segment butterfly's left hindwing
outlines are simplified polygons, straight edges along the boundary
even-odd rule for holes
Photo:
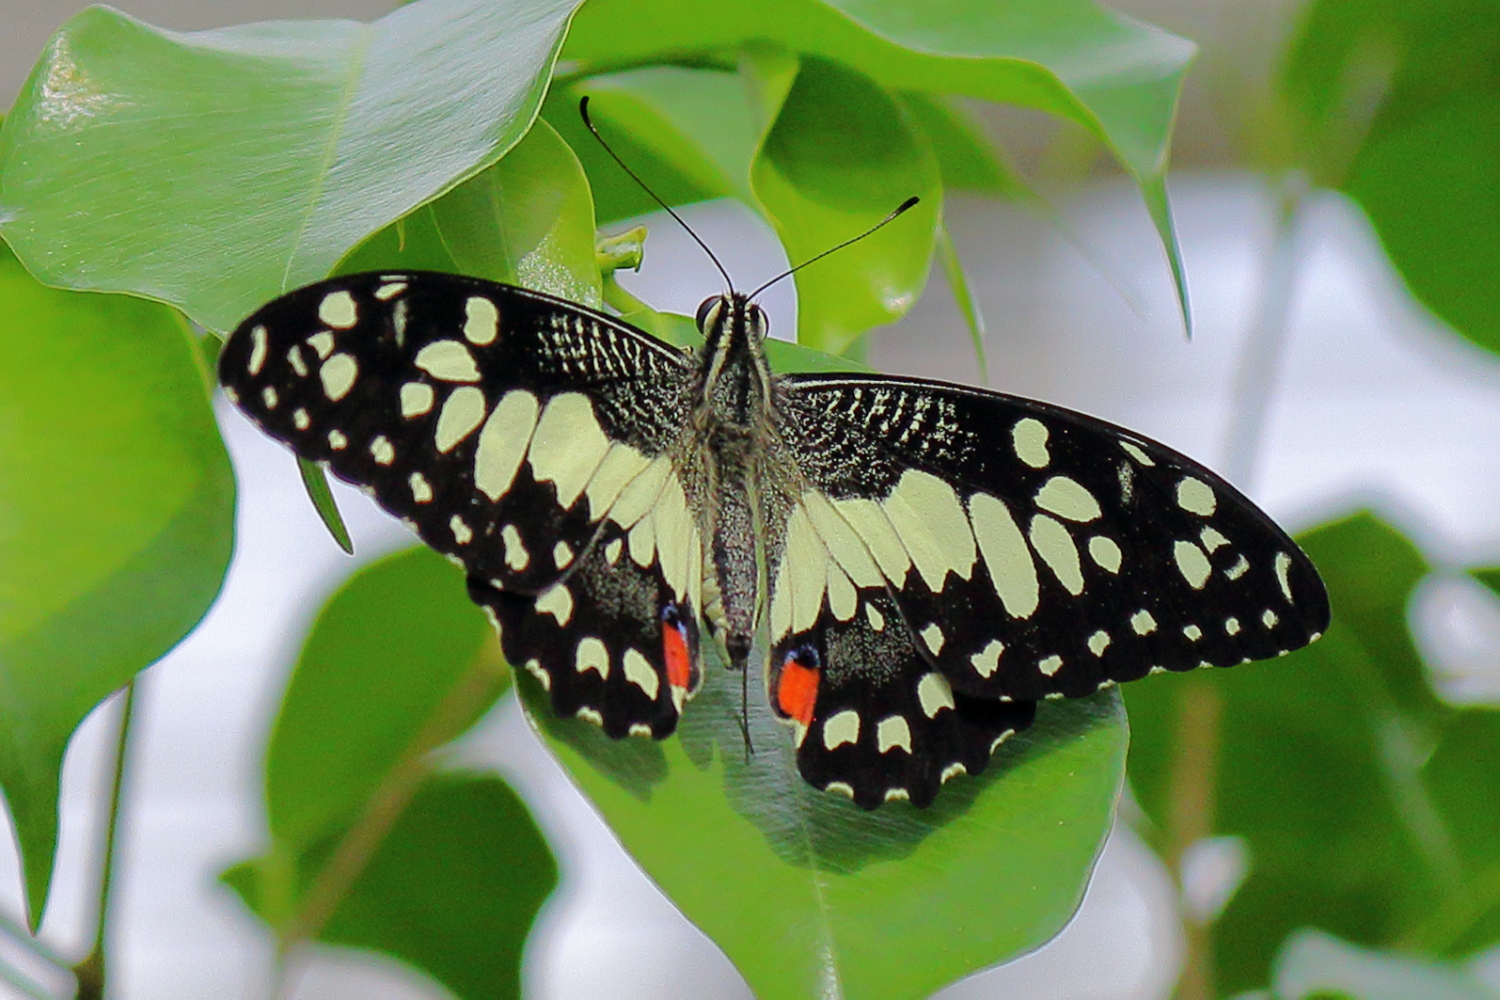
[[[701,587],[702,543],[682,486],[677,453],[688,411],[692,369],[681,353],[594,310],[509,286],[436,273],[386,273],[332,279],[277,299],[244,322],[223,347],[218,370],[227,394],[271,435],[373,494],[380,504],[409,523],[427,544],[462,563],[471,577],[471,593],[502,622],[502,644],[513,661],[551,675],[554,700],[571,714],[590,713],[614,734],[672,731],[682,699],[698,677],[696,628],[663,637],[662,614],[670,606],[692,623]]]
[[[799,765],[814,784],[836,783],[867,806],[888,795],[930,798],[935,785],[929,771],[982,766],[998,733],[1030,722],[1029,703],[1048,697],[1078,696],[1155,671],[1224,666],[1275,656],[1313,641],[1328,626],[1328,600],[1315,570],[1297,546],[1249,501],[1213,473],[1165,447],[1081,414],[997,393],[897,377],[841,375],[783,377],[777,430],[801,476],[771,588],[769,621],[773,652],[769,682],[773,706],[800,730]],[[1018,709],[1014,717],[974,727],[965,720],[979,707]],[[796,674],[803,660],[817,660],[817,674]]]

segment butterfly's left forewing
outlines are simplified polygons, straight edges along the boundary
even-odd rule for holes
[[[547,679],[558,711],[595,718],[613,734],[670,732],[700,673],[695,619],[701,585],[702,544],[683,491],[677,453],[689,405],[690,368],[680,353],[600,313],[518,288],[458,276],[422,272],[352,275],[304,288],[274,301],[245,321],[226,343],[218,367],[227,394],[261,426],[305,458],[325,463],[337,476],[365,488],[433,547],[466,567],[472,596],[496,617],[507,658]]]
[[[1307,644],[1327,627],[1329,605],[1315,570],[1294,543],[1250,502],[1212,472],[1165,447],[1081,414],[996,393],[899,377],[844,375],[783,377],[778,432],[801,475],[771,588],[772,704],[798,731],[800,767],[814,784],[833,785],[868,806],[892,796],[929,800],[941,779],[957,770],[977,771],[1005,731],[1026,725],[1036,699],[1081,695],[1158,670],[1230,665],[1277,655]]]

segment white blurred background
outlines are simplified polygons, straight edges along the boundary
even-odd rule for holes
[[[1234,169],[1238,117],[1264,82],[1292,15],[1287,4],[1136,0],[1114,4],[1202,43],[1178,135],[1172,195],[1194,307],[1195,338],[1185,340],[1162,253],[1134,190],[1067,132],[1025,112],[992,114],[993,129],[1061,207],[1075,236],[1012,207],[974,200],[955,205],[949,216],[985,316],[992,386],[1065,404],[1136,428],[1229,473],[1287,527],[1296,530],[1369,504],[1419,539],[1439,566],[1500,560],[1500,362],[1452,335],[1409,298],[1358,211],[1335,195],[1315,196],[1298,229],[1286,336],[1254,462],[1227,455],[1231,397],[1263,288],[1277,202],[1262,177]],[[112,957],[115,998],[256,998],[273,996],[271,937],[215,879],[224,867],[263,849],[260,769],[265,740],[302,632],[321,601],[359,562],[410,543],[402,530],[351,489],[338,492],[359,556],[344,558],[311,512],[289,456],[222,406],[219,413],[241,481],[238,551],[222,596],[199,630],[142,678],[143,725],[134,737]],[[498,769],[527,796],[560,857],[565,879],[529,943],[526,995],[544,1000],[749,997],[728,960],[669,904],[628,859],[507,701],[463,745],[464,760]],[[1165,870],[1122,820],[1107,846],[1081,911],[1060,937],[1036,953],[948,988],[943,999],[1150,1000],[1169,997],[1181,950],[1175,890]],[[116,705],[105,705],[74,738],[65,769],[60,871],[43,938],[72,960],[87,951],[109,743]],[[1500,610],[1488,596],[1453,579],[1424,588],[1416,613],[1427,650],[1456,698],[1492,698]],[[870,358],[880,369],[971,381],[978,375],[969,339],[940,275],[907,321],[875,336]],[[301,1000],[443,997],[441,989],[393,963],[352,951],[318,947],[300,956],[281,996]],[[378,16],[389,4],[367,0],[126,0],[130,13],[175,28],[199,28],[276,16]],[[627,284],[654,306],[688,313],[719,285],[711,266],[681,233],[651,217],[645,268]],[[736,205],[714,202],[683,213],[746,285],[785,263],[771,232]],[[0,0],[0,102],[8,105],[45,39],[78,5]],[[0,837],[0,910],[19,915],[19,886],[11,837]],[[1233,863],[1205,864],[1190,890],[1208,898],[1232,888]],[[794,330],[794,301],[788,293],[767,301],[775,331]],[[0,942],[0,955],[34,969],[25,956]]]

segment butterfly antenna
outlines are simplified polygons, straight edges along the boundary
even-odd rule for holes
[[[910,196],[885,218],[867,230],[808,259],[766,282],[749,294],[747,298],[753,300],[762,292],[771,286],[829,255],[871,235],[891,222],[921,201],[918,196]]]
[[[709,247],[665,201],[658,196],[632,168],[612,149],[591,120],[588,110],[589,96],[585,95],[580,99],[579,111],[585,125],[608,154],[628,175],[682,227],[705,252],[724,278],[731,293],[733,293],[733,283],[727,271]]]

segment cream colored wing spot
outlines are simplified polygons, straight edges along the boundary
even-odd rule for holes
[[[603,716],[598,710],[588,707],[580,707],[575,714],[576,717],[592,723],[599,726],[603,726]]]
[[[963,579],[970,579],[976,556],[976,544],[961,502],[953,488],[934,475],[908,468],[881,506],[912,560],[933,594],[941,593],[946,575],[950,571]]]
[[[852,800],[854,797],[854,790],[852,786],[844,782],[838,781],[833,781],[824,786],[824,791],[831,793],[842,795]]]
[[[872,604],[867,603],[865,606],[866,618],[872,630],[879,632],[883,630],[885,626],[885,619],[881,612]]]
[[[622,539],[617,537],[607,544],[605,548],[605,557],[608,565],[613,566],[617,564],[622,553],[624,543]]]
[[[1050,454],[1048,448],[1049,431],[1045,424],[1034,418],[1027,417],[1017,422],[1012,429],[1012,445],[1017,458],[1030,467],[1038,469],[1045,468],[1050,462]]]
[[[597,673],[601,679],[607,679],[610,672],[610,662],[607,648],[601,640],[595,637],[589,636],[579,641],[575,653],[575,669],[580,674],[591,670]]]
[[[1200,533],[1200,542],[1205,550],[1210,553],[1227,544],[1229,540],[1211,526],[1205,526]]]
[[[331,401],[338,401],[344,398],[352,388],[358,375],[358,364],[353,356],[343,353],[337,353],[328,358],[320,367],[319,373],[325,395]]]
[[[854,586],[865,588],[879,586],[884,582],[880,568],[867,543],[860,533],[827,497],[815,490],[807,490],[801,498],[801,504],[812,527],[834,561]]]
[[[1239,634],[1242,629],[1240,621],[1236,617],[1232,617],[1225,618],[1224,627],[1226,634],[1233,636]]]
[[[1059,521],[1040,513],[1032,519],[1029,535],[1033,548],[1067,591],[1074,596],[1080,595],[1085,587],[1077,549],[1068,530]]]
[[[898,748],[910,754],[912,750],[910,727],[905,718],[898,715],[892,715],[881,720],[877,725],[877,741],[878,751],[883,754]]]
[[[307,338],[306,342],[314,351],[320,360],[326,360],[334,349],[334,335],[329,331],[322,331]]]
[[[535,677],[540,683],[544,690],[550,691],[551,683],[551,676],[541,665],[539,661],[535,659],[530,659],[524,665],[525,669]],[[490,609],[485,608],[486,612]]]
[[[603,459],[610,445],[594,415],[592,404],[580,393],[564,392],[549,399],[537,423],[527,458],[537,482],[550,481],[555,484],[558,504],[565,509],[571,508]]]
[[[1237,580],[1245,574],[1249,568],[1249,562],[1245,556],[1241,554],[1235,563],[1224,571],[1224,575],[1231,581]]]
[[[409,478],[409,485],[415,501],[419,503],[426,503],[431,501],[434,495],[430,484],[420,472],[413,472]]]
[[[638,565],[644,568],[652,565],[656,555],[656,539],[652,515],[648,513],[631,528],[628,535],[628,541],[631,558]]]
[[[1064,476],[1054,476],[1047,481],[1037,493],[1035,499],[1037,506],[1066,520],[1084,523],[1100,518],[1102,512],[1099,504],[1091,492],[1076,481]]]
[[[258,376],[262,369],[268,352],[267,339],[267,329],[262,325],[256,325],[251,332],[251,354],[247,366],[248,373],[252,376]]]
[[[831,502],[835,510],[860,538],[886,579],[899,587],[913,562],[893,524],[879,503],[869,499],[844,499]]]
[[[1044,676],[1050,677],[1054,677],[1064,663],[1061,656],[1055,654],[1039,660],[1037,665],[1038,669]]]
[[[1292,594],[1289,579],[1289,572],[1291,565],[1291,558],[1285,552],[1278,552],[1274,559],[1274,569],[1278,584],[1287,602],[1292,602]]]
[[[373,460],[379,465],[388,466],[392,464],[396,456],[395,448],[384,435],[377,435],[371,442],[368,449]]]
[[[1178,506],[1187,511],[1205,517],[1211,516],[1216,510],[1216,495],[1210,486],[1193,477],[1186,477],[1177,483],[1176,496]]]
[[[484,394],[478,387],[465,385],[455,389],[445,401],[439,415],[434,435],[434,443],[440,454],[449,452],[472,433],[486,418],[486,407]]]
[[[402,385],[399,394],[400,411],[403,418],[409,420],[430,412],[435,402],[435,393],[430,385],[420,382],[409,382]]]
[[[1154,460],[1148,455],[1137,445],[1128,441],[1121,440],[1120,446],[1131,458],[1144,467],[1150,467],[1155,465]]]
[[[644,655],[634,648],[626,650],[623,660],[625,677],[631,683],[638,687],[650,700],[655,701],[660,690],[660,679],[658,674]]]
[[[886,790],[884,794],[884,801],[888,802],[895,801],[908,801],[911,795],[907,789],[899,787],[891,787]]]
[[[308,413],[305,409],[299,407],[294,411],[293,420],[295,427],[299,430],[306,430],[310,425],[310,417]]]
[[[1202,630],[1197,624],[1189,624],[1183,628],[1183,635],[1190,641],[1196,642],[1202,638],[1203,634]]]
[[[405,281],[392,281],[378,287],[374,294],[377,300],[382,301],[388,301],[403,292],[408,286]]]
[[[524,571],[530,563],[530,555],[524,544],[519,532],[513,524],[507,524],[502,527],[501,536],[506,564],[512,571],[519,572]]]
[[[822,607],[828,579],[829,554],[811,523],[805,507],[799,504],[788,519],[785,531],[784,557],[772,588],[770,619],[772,635],[778,639],[790,632],[800,632],[812,628]]]
[[[696,543],[697,531],[695,517],[688,507],[686,497],[679,478],[675,474],[669,477],[650,516],[655,534],[662,572],[677,599],[682,601],[689,595],[695,562],[701,567],[701,554]]]
[[[939,711],[946,709],[953,710],[955,706],[952,689],[946,678],[940,674],[933,672],[928,672],[921,677],[917,686],[918,701],[925,715],[930,718],[935,718]]]
[[[1006,647],[997,639],[993,639],[979,651],[970,656],[970,663],[981,677],[988,679],[998,670],[1000,657]]]
[[[1156,630],[1158,626],[1154,617],[1147,609],[1142,609],[1130,617],[1130,623],[1136,634],[1143,636],[1150,634]]]
[[[461,517],[455,514],[450,517],[449,526],[456,543],[460,545],[467,545],[473,539],[473,531]]]
[[[1112,539],[1105,536],[1094,536],[1089,539],[1088,548],[1091,559],[1100,567],[1113,574],[1118,574],[1121,565],[1122,554],[1118,544]]]
[[[1089,638],[1087,642],[1088,649],[1096,657],[1100,657],[1111,643],[1112,640],[1107,631],[1101,629],[1093,633]]]
[[[288,350],[286,355],[288,363],[292,368],[298,377],[307,377],[309,370],[299,345],[292,345]]]
[[[505,394],[495,407],[480,433],[474,459],[474,485],[492,501],[497,501],[509,491],[521,462],[531,442],[539,410],[538,399],[527,390],[514,390]]]
[[[340,431],[336,429],[332,429],[328,433],[327,437],[330,448],[334,450],[342,450],[346,448],[348,443],[347,437]]]
[[[945,637],[942,628],[936,623],[931,623],[921,630],[920,637],[927,648],[933,656],[939,656],[944,645]]]
[[[565,541],[560,540],[554,546],[552,555],[554,564],[559,570],[564,569],[572,563],[574,557],[574,553],[570,545]]]
[[[471,343],[481,346],[492,344],[498,335],[500,315],[496,304],[490,299],[480,296],[472,296],[467,299],[465,306],[465,321],[463,332],[466,339]]]
[[[462,342],[449,339],[429,343],[418,352],[414,362],[417,367],[437,379],[452,382],[478,382],[480,377],[478,369],[472,354]]]
[[[975,493],[969,499],[969,516],[975,537],[989,573],[992,584],[1007,613],[1017,618],[1026,618],[1036,611],[1039,601],[1039,584],[1033,557],[1020,530],[1004,502],[986,493]]]
[[[646,514],[655,505],[668,477],[675,474],[670,459],[663,455],[653,460],[621,490],[618,497],[609,508],[609,519],[622,528],[628,529]]]
[[[961,762],[954,762],[943,769],[940,775],[940,784],[945,784],[951,779],[968,773],[965,765]]]
[[[1180,540],[1174,543],[1174,560],[1185,581],[1195,590],[1202,589],[1211,574],[1212,568],[1207,556],[1200,547],[1193,542]]]
[[[838,621],[848,621],[853,618],[858,608],[858,596],[856,588],[834,559],[827,562],[827,595],[829,608]]]
[[[826,749],[832,750],[843,744],[854,744],[858,742],[861,727],[859,714],[852,710],[843,710],[828,718],[823,725],[823,739]]]
[[[610,447],[591,476],[584,490],[589,509],[589,521],[596,521],[608,511],[628,485],[651,464],[651,460],[629,445],[615,441]]]
[[[1262,615],[1262,623],[1266,629],[1273,629],[1278,623],[1279,619],[1274,610],[1266,609]]]
[[[348,329],[356,324],[358,316],[355,300],[348,291],[336,291],[325,296],[319,304],[318,313],[319,319],[328,326],[337,329]]]

